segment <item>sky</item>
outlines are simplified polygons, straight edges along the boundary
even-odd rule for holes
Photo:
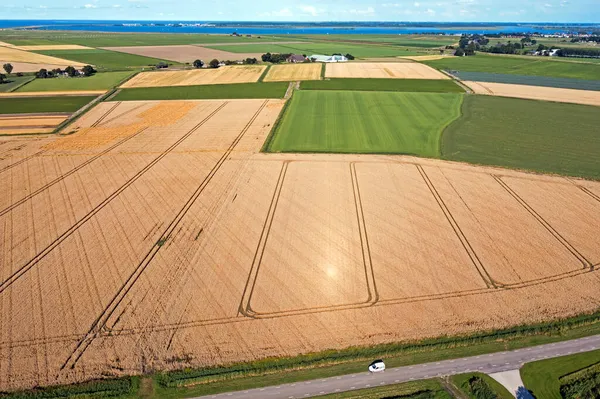
[[[570,22],[595,23],[600,22],[600,0],[385,0],[253,0],[249,1],[235,0],[30,0],[5,0],[0,3],[0,19],[79,19],[102,20],[157,20],[208,21],[409,21],[462,22]]]

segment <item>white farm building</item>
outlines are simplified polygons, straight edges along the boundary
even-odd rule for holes
[[[330,55],[332,56],[324,55],[312,55],[308,58],[316,62],[332,63],[341,62],[345,62],[349,60],[344,56],[340,55]]]

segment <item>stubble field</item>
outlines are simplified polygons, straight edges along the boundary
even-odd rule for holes
[[[153,87],[186,86],[219,84],[246,83],[257,82],[260,77],[266,68],[266,66],[226,66],[215,69],[203,69],[180,71],[170,71],[142,72],[126,82],[120,87],[124,88]]]
[[[273,65],[269,70],[263,81],[267,82],[272,81],[293,81],[316,80],[320,80],[323,64],[317,63],[312,63],[308,64],[304,63],[299,64],[281,65]]]
[[[597,271],[600,260],[600,183],[402,156],[314,154],[264,154],[258,153],[283,107],[284,100],[242,100],[109,102],[100,104],[67,128],[69,135],[50,138],[0,140],[0,264],[0,391],[167,369],[208,366],[331,349],[473,332],[592,311],[600,284]]]
[[[426,65],[412,62],[400,63],[381,63],[374,62],[370,63],[332,63],[326,65],[325,78],[377,78],[400,79],[450,79],[449,77],[434,69]]]
[[[172,45],[168,46],[145,46],[105,47],[102,49],[118,52],[137,55],[146,57],[170,60],[183,63],[191,63],[197,59],[203,60],[207,63],[213,59],[217,59],[221,61],[228,60],[243,60],[247,58],[256,58],[260,59],[262,53],[254,52],[230,52],[227,47],[223,50],[215,49],[193,45]]]

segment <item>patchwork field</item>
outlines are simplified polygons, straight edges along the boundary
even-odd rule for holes
[[[461,112],[462,116],[449,125],[442,137],[442,156],[446,159],[475,163],[533,170],[548,173],[558,173],[595,179],[600,179],[600,163],[597,155],[600,151],[600,137],[597,133],[600,122],[600,113],[597,107],[572,104],[546,102],[488,96],[479,96],[471,95],[464,98]]]
[[[277,152],[305,152],[394,153],[409,154],[433,157],[439,155],[439,143],[441,132],[451,121],[458,117],[462,96],[457,94],[370,92],[336,91],[299,91],[294,94],[268,146],[268,151]]]
[[[525,85],[534,86],[551,87],[582,90],[593,90],[600,91],[600,81],[566,78],[560,78],[540,76],[532,76],[509,74],[503,74],[483,72],[472,72],[452,71],[453,75],[464,81],[487,82]]]
[[[207,63],[214,59],[221,61],[230,60],[243,60],[247,58],[256,58],[260,59],[262,53],[252,52],[232,52],[227,49],[233,47],[237,48],[239,46],[230,46],[224,50],[210,48],[191,45],[172,45],[170,46],[153,46],[131,47],[106,47],[103,49],[107,50],[153,58],[165,59],[183,63],[192,63],[195,59],[200,59]]]
[[[335,79],[329,79],[318,81],[302,81],[299,87],[303,90],[340,90],[363,91],[383,91],[406,92],[446,92],[461,93],[465,90],[452,80],[437,80],[415,79],[396,79],[339,78]]]
[[[161,62],[169,62],[164,59],[146,57],[138,55],[100,49],[86,49],[85,47],[81,49],[58,49],[38,50],[37,52],[43,54],[56,57],[65,58],[87,64],[93,65],[98,69],[118,69],[154,66]],[[43,47],[53,47],[51,46],[40,46]]]
[[[283,107],[283,100],[239,100],[231,101],[141,101],[102,103],[67,128],[68,136],[27,140],[0,139],[0,226],[3,230],[0,279],[0,389],[7,390],[154,370],[206,366],[359,345],[367,345],[505,327],[593,310],[597,305],[589,299],[600,290],[600,281],[592,267],[600,262],[600,242],[595,231],[600,220],[600,201],[591,193],[598,183],[400,156],[313,154],[263,154],[257,153]]]
[[[582,104],[589,105],[600,106],[600,91],[581,90],[547,87],[542,87],[500,83],[463,81],[463,83],[473,90],[474,93],[478,94],[507,97],[523,98],[528,99]]]
[[[449,77],[425,65],[417,63],[332,63],[326,65],[325,77],[330,78],[376,78],[399,79],[450,79]]]
[[[316,80],[321,80],[321,73],[323,65],[319,63],[309,63],[306,64],[272,65],[263,81],[267,82],[272,81],[293,81]]]
[[[203,69],[180,71],[167,71],[145,72],[140,73],[121,86],[123,88],[154,87],[185,86],[219,84],[246,83],[257,82],[260,77],[266,68],[266,66],[227,66],[214,69]]]
[[[57,112],[73,112],[77,110],[92,101],[96,97],[86,96],[42,96],[38,97],[0,97],[0,114],[42,113]]]
[[[9,92],[13,90],[17,87],[34,79],[34,77],[32,76],[23,76],[19,77],[15,76],[9,76],[5,81],[5,83],[0,84],[0,93],[4,93]]]
[[[27,116],[0,116],[0,135],[30,134],[33,133],[52,133],[56,127],[68,117],[68,115],[29,115]]]
[[[76,67],[83,67],[85,64],[63,59],[21,50],[14,47],[6,47],[0,46],[0,64],[9,63],[25,63],[43,65],[59,65],[64,68],[70,65]],[[12,65],[15,67],[14,72],[27,72],[17,67],[19,65]],[[38,70],[43,67],[45,66],[38,66]]]
[[[61,77],[46,79],[36,79],[21,87],[16,91],[22,93],[28,92],[59,91],[105,91],[114,87],[122,81],[132,74],[132,72],[101,72],[88,77],[77,77],[69,78]]]

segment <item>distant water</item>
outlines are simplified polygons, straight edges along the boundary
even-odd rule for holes
[[[38,20],[0,20],[0,28],[31,28],[39,30],[55,30],[148,33],[184,33],[229,34],[235,32],[242,34],[265,35],[310,34],[410,34],[429,33],[446,34],[469,33],[531,33],[536,32],[548,34],[598,30],[600,25],[593,26],[581,24],[550,24],[492,23],[391,23],[387,22],[351,23],[279,23],[257,22],[218,22],[188,21],[92,21]]]

